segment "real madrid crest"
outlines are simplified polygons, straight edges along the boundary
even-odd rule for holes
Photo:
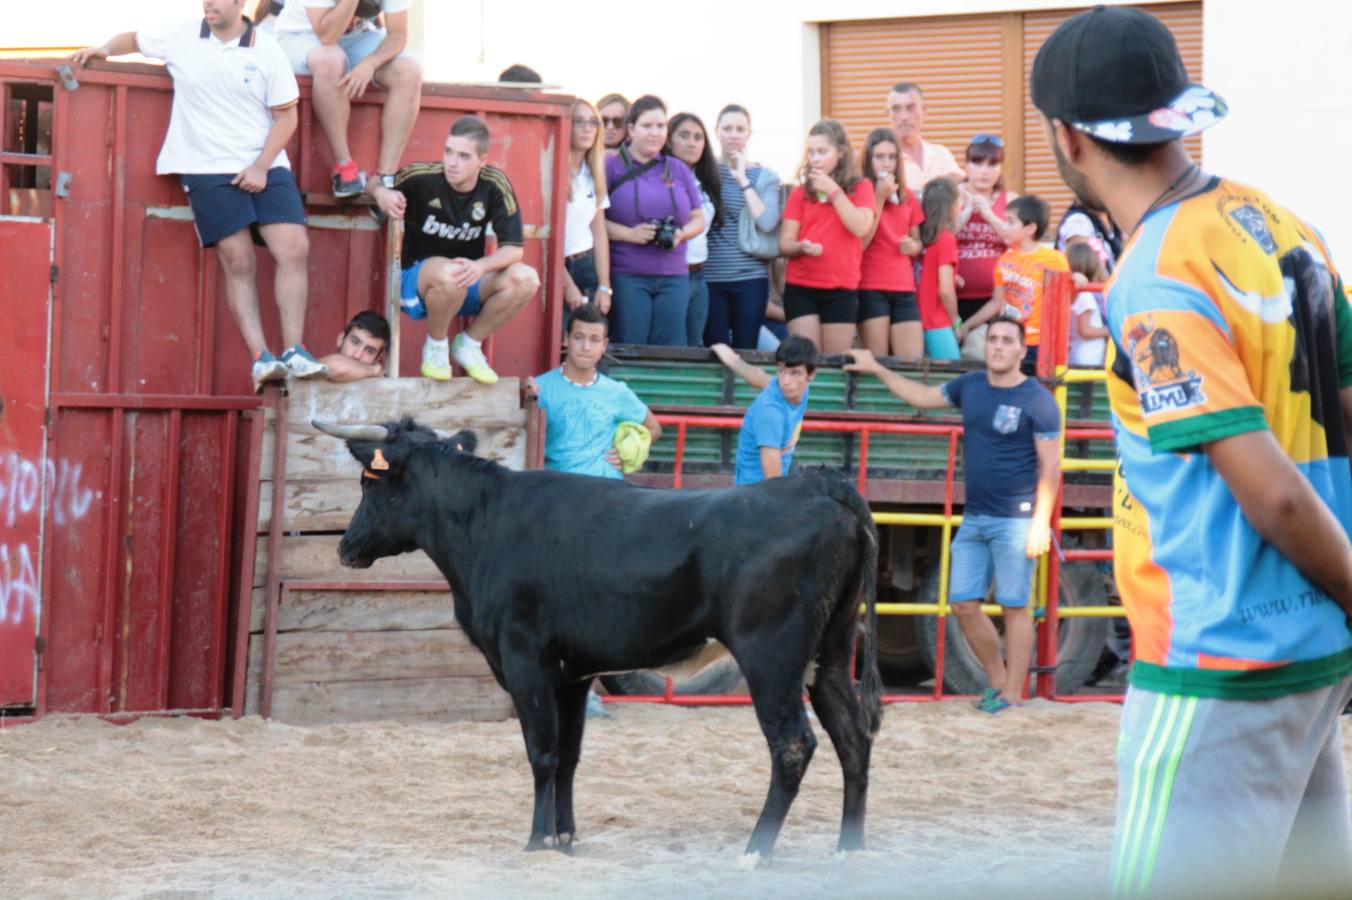
[[[486,210],[483,201],[475,201],[471,211],[471,217],[473,221],[480,222],[484,220],[486,216]]]

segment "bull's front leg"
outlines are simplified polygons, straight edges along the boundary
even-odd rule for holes
[[[576,830],[573,807],[573,792],[574,776],[580,757],[583,733],[586,722],[588,695],[592,682],[588,680],[583,682],[562,685],[559,692],[560,740],[560,756],[555,795],[557,830],[560,850],[571,852]]]
[[[531,832],[525,850],[536,851],[558,846],[555,798],[559,758],[559,713],[556,693],[557,685],[536,657],[527,659],[519,658],[514,662],[503,661],[506,687],[512,698],[521,726],[534,779],[534,808]]]

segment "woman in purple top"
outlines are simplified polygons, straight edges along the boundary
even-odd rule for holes
[[[686,322],[690,291],[685,241],[703,233],[705,222],[698,185],[689,167],[679,159],[662,153],[667,137],[666,108],[660,99],[647,94],[634,102],[627,115],[627,141],[617,154],[606,159],[606,175],[611,205],[606,211],[606,228],[611,244],[611,265],[613,296],[610,333],[615,342],[680,346],[686,344]]]

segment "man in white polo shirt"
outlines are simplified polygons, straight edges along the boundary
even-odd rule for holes
[[[204,19],[118,34],[100,47],[87,48],[72,55],[71,61],[81,67],[91,60],[139,52],[148,57],[164,60],[175,85],[169,128],[155,167],[159,175],[181,175],[203,247],[215,247],[225,275],[230,312],[253,359],[251,373],[255,388],[286,377],[317,378],[328,372],[302,345],[308,290],[308,240],[301,198],[283,148],[297,128],[298,85],[283,52],[271,36],[259,32],[242,12],[244,0],[203,0]],[[279,359],[269,352],[262,329],[256,280],[255,240],[266,245],[276,261],[275,291],[286,350]]]
[[[903,81],[894,85],[888,95],[888,111],[901,146],[906,187],[919,195],[930,181],[939,177],[953,177],[959,180],[965,179],[965,172],[957,163],[951,151],[943,145],[924,141],[922,131],[926,108],[923,91],[918,84]]]
[[[372,83],[388,92],[382,108],[381,135],[377,172],[392,176],[400,167],[400,161],[420,106],[421,66],[407,51],[411,0],[288,0],[276,20],[275,33],[296,74],[313,76],[312,97],[315,114],[334,154],[333,193],[339,199],[360,195],[365,188],[365,177],[352,158],[347,135],[351,101],[362,96]],[[383,28],[375,21],[383,14]]]

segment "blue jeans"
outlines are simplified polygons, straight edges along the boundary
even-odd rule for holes
[[[675,346],[685,346],[687,314],[690,297],[689,276],[685,274],[664,276],[612,273],[613,301],[611,312],[611,340],[618,343]]]
[[[700,269],[690,273],[690,297],[687,315],[687,328],[686,345],[694,347],[702,346],[709,309],[709,293],[704,271]]]
[[[755,349],[768,300],[769,282],[765,277],[726,282],[708,281],[708,319],[704,332],[704,342],[706,346],[722,342],[738,349]]]
[[[1026,544],[1031,518],[965,514],[961,525],[951,544],[952,561],[949,594],[950,603],[984,599],[994,579],[995,601],[1003,607],[1024,607],[1030,602],[1033,569],[1036,561],[1025,556]]]
[[[585,255],[572,259],[565,259],[565,268],[580,292],[590,301],[594,301],[596,289],[599,285],[599,278],[595,268],[594,257],[590,250]]]

